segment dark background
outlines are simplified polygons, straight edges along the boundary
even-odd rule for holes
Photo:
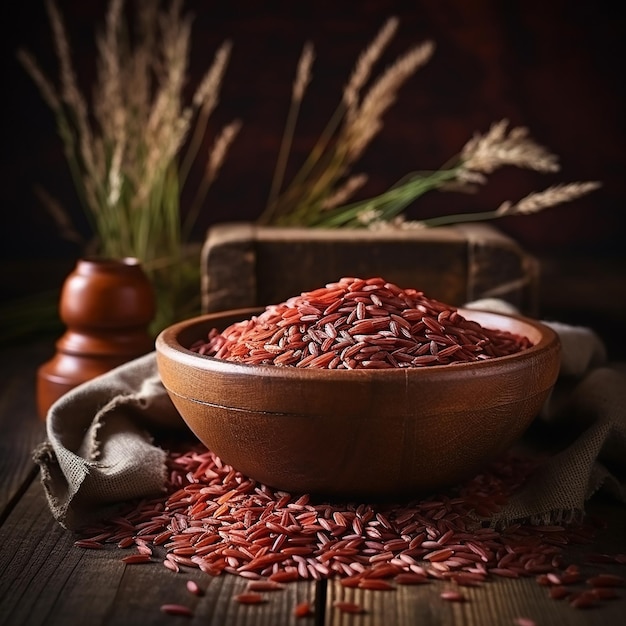
[[[408,211],[411,218],[495,208],[505,199],[514,200],[558,182],[601,180],[604,187],[585,198],[530,216],[501,219],[496,224],[542,262],[542,314],[594,325],[613,342],[626,320],[624,290],[624,82],[623,49],[624,23],[619,4],[602,0],[465,0],[268,2],[187,0],[185,7],[195,15],[191,55],[191,88],[195,86],[224,38],[233,40],[232,58],[225,77],[220,105],[212,119],[217,125],[240,117],[244,126],[207,201],[195,237],[201,240],[207,227],[216,222],[256,219],[265,203],[286,114],[296,66],[304,41],[311,40],[317,49],[312,82],[306,94],[294,151],[304,155],[338,102],[356,60],[389,16],[399,16],[401,26],[382,62],[385,66],[412,45],[431,38],[437,46],[434,56],[401,90],[398,102],[386,114],[384,127],[361,160],[361,169],[370,175],[366,195],[381,192],[410,170],[437,168],[457,152],[474,132],[484,132],[494,122],[507,117],[513,125],[526,125],[535,139],[560,156],[562,171],[552,176],[514,169],[498,172],[476,196],[431,192]],[[1,298],[12,298],[59,282],[81,251],[61,238],[33,190],[39,184],[61,201],[87,235],[85,221],[77,203],[51,112],[14,56],[20,45],[33,51],[50,78],[58,75],[44,2],[29,0],[12,4],[12,15],[2,21],[4,88],[2,198],[0,237]],[[107,1],[58,0],[68,30],[83,91],[89,93],[95,60],[94,29],[102,23]]]

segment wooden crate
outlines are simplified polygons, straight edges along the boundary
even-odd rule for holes
[[[202,306],[205,313],[278,303],[293,295],[322,286],[345,276],[367,277],[380,276],[405,288],[411,287],[421,290],[428,296],[456,306],[478,299],[490,297],[500,298],[516,306],[522,314],[536,315],[539,271],[536,260],[511,239],[489,225],[479,224],[420,230],[377,231],[344,229],[331,230],[260,227],[252,223],[225,223],[214,226],[208,231],[202,252]]]

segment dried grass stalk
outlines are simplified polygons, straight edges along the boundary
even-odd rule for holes
[[[379,79],[375,82],[358,107],[350,110],[342,138],[347,148],[348,159],[350,164],[360,157],[373,138],[383,128],[383,115],[396,100],[401,86],[420,68],[428,62],[434,51],[434,44],[428,41],[409,51],[388,68]]]
[[[546,208],[550,207],[577,199],[599,188],[602,184],[598,181],[591,181],[587,182],[577,182],[552,186],[540,192],[534,192],[515,203],[509,201],[503,202],[495,212],[498,216],[513,215],[525,215],[538,212]]]
[[[230,56],[231,44],[227,41],[220,47],[189,103],[184,98],[188,77],[188,60],[191,42],[191,15],[183,13],[183,0],[175,0],[162,10],[158,0],[137,1],[133,28],[126,20],[125,0],[110,0],[102,29],[97,35],[97,74],[91,106],[80,90],[72,62],[70,41],[61,15],[54,0],[46,0],[59,70],[58,85],[46,77],[34,57],[25,50],[18,51],[18,57],[54,114],[77,194],[95,235],[99,254],[116,258],[130,255],[139,258],[148,272],[160,272],[154,278],[175,288],[181,273],[188,270],[180,267],[194,220],[239,128],[239,122],[233,122],[217,133],[218,138],[207,158],[206,175],[197,188],[194,206],[187,213],[183,229],[180,194],[206,135],[208,119],[218,104],[222,81]],[[46,197],[65,233],[73,232],[64,220],[59,219],[60,204]]]
[[[303,164],[287,186],[282,186],[300,103],[305,88],[299,85],[308,85],[312,52],[307,54],[305,49],[301,57],[290,108],[267,206],[259,219],[259,223],[308,226],[314,224],[327,209],[336,205],[337,197],[347,201],[359,187],[349,180],[353,175],[351,170],[383,125],[382,120],[384,114],[395,101],[400,89],[417,70],[429,60],[433,50],[433,42],[427,42],[410,50],[402,55],[379,76],[372,78],[373,69],[396,32],[399,23],[397,17],[390,17],[359,58],[343,91],[342,98]],[[374,82],[365,95],[361,93],[369,81]]]
[[[542,146],[536,143],[529,135],[528,129],[524,127],[516,127],[507,132],[508,120],[504,119],[493,124],[488,132],[483,135],[477,134],[469,141],[465,145],[461,151],[460,157],[462,164],[459,178],[463,178],[464,173],[479,172],[488,174],[504,166],[512,166],[530,169],[541,172],[556,172],[560,169],[557,157]]]
[[[134,30],[125,23],[125,0],[110,0],[103,31],[97,36],[98,71],[91,111],[80,90],[71,59],[71,47],[62,18],[54,0],[46,0],[59,68],[58,86],[46,77],[32,55],[21,49],[17,56],[53,112],[78,195],[97,236],[100,253],[113,257],[137,256],[148,270],[186,272],[184,247],[210,186],[214,181],[241,126],[237,119],[218,131],[206,159],[204,175],[182,224],[179,197],[204,142],[211,114],[218,105],[221,85],[230,58],[231,42],[223,43],[187,105],[183,100],[191,35],[191,17],[182,13],[183,0],[173,0],[167,10],[160,10],[158,0],[138,1]],[[389,18],[357,60],[338,105],[297,173],[286,186],[284,179],[302,100],[311,81],[315,53],[312,43],[305,43],[298,63],[283,136],[266,208],[258,219],[259,223],[318,227],[423,228],[468,221],[486,220],[509,215],[528,215],[563,202],[570,202],[600,187],[600,182],[580,182],[558,185],[531,194],[516,203],[507,200],[495,211],[452,215],[409,222],[402,216],[407,207],[423,194],[433,190],[472,191],[487,182],[488,175],[503,167],[519,167],[543,173],[559,172],[558,157],[534,140],[526,127],[510,127],[507,119],[494,123],[485,134],[475,134],[452,160],[436,171],[410,173],[377,197],[351,202],[368,177],[351,171],[383,125],[383,118],[410,77],[431,59],[435,44],[428,40],[406,51],[377,76],[373,72],[398,29],[399,19]],[[41,194],[63,231],[75,240],[76,232],[62,216],[60,205],[49,195]],[[178,278],[168,275],[167,285],[179,284]]]
[[[403,213],[408,206],[425,193],[432,190],[453,191],[474,191],[478,185],[485,185],[488,179],[486,175],[504,167],[519,167],[543,173],[557,172],[560,168],[557,157],[530,137],[528,129],[521,127],[508,128],[509,121],[505,119],[493,124],[485,134],[476,134],[447,165],[438,170],[430,172],[413,172],[406,176],[389,190],[376,197],[337,207],[327,212],[313,225],[324,227],[366,227],[372,229],[434,227],[464,222],[490,220],[507,215],[527,215],[564,202],[572,201],[601,187],[600,182],[578,182],[553,186],[542,192],[535,192],[516,203],[506,201],[495,211],[454,214],[414,221],[404,220]]]

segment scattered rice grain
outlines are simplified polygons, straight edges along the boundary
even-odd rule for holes
[[[575,608],[588,608],[617,596],[616,589],[625,585],[624,577],[597,570],[605,564],[620,565],[617,559],[604,554],[586,566],[584,578],[578,565],[564,563],[563,550],[571,543],[591,542],[595,526],[578,523],[556,527],[539,527],[521,523],[498,529],[475,517],[476,502],[501,501],[525,482],[538,465],[520,457],[508,455],[477,476],[449,492],[403,503],[323,502],[307,494],[288,494],[252,481],[229,466],[207,449],[199,445],[169,452],[167,458],[170,481],[165,495],[131,504],[122,514],[87,530],[74,545],[88,549],[97,544],[107,547],[139,550],[122,558],[125,563],[149,563],[161,558],[164,566],[176,573],[191,567],[211,576],[231,574],[250,580],[247,590],[236,599],[240,602],[257,603],[265,600],[260,592],[282,589],[287,582],[338,577],[343,586],[377,590],[392,589],[397,585],[420,584],[438,580],[463,586],[483,585],[496,576],[532,578],[549,588],[548,595],[556,600],[565,597]]]
[[[188,607],[184,605],[176,604],[163,604],[160,608],[161,612],[171,615],[181,616],[188,617],[193,617],[193,611]]]

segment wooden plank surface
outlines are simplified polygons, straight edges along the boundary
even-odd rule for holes
[[[2,455],[1,489],[3,512],[0,529],[0,626],[155,625],[191,623],[212,626],[347,626],[355,623],[365,626],[515,626],[515,618],[530,618],[541,626],[612,626],[620,623],[626,612],[626,587],[617,590],[621,598],[588,610],[575,610],[565,601],[554,601],[534,579],[495,579],[482,587],[461,587],[467,601],[460,603],[441,600],[440,591],[452,587],[451,583],[434,581],[415,586],[398,586],[392,591],[370,591],[347,589],[337,581],[290,583],[284,590],[265,594],[266,603],[245,607],[233,598],[246,589],[247,580],[230,574],[214,577],[184,567],[178,575],[165,568],[157,554],[152,564],[127,565],[120,560],[129,553],[113,546],[103,550],[85,550],[74,546],[76,535],[60,527],[51,516],[30,455],[33,447],[43,438],[44,427],[35,415],[34,376],[37,367],[46,357],[47,346],[26,347],[15,351],[5,351],[0,362],[0,415]],[[582,565],[585,578],[599,569],[624,576],[626,566],[615,564],[597,566],[587,563],[588,553],[626,553],[626,508],[604,497],[595,497],[589,511],[608,524],[598,534],[595,544],[567,547],[565,561]],[[164,614],[159,608],[165,603],[180,603],[193,610],[192,619]],[[339,600],[359,603],[366,611],[359,615],[344,614],[334,605]],[[295,605],[306,600],[314,607],[314,615],[298,620],[293,613]],[[190,593],[185,584],[193,578],[205,592],[201,597]]]
[[[619,599],[605,601],[602,605],[587,609],[575,609],[565,600],[555,600],[549,597],[548,588],[538,584],[535,578],[510,579],[495,576],[479,587],[459,586],[446,581],[433,581],[417,586],[396,586],[395,591],[375,592],[343,588],[339,581],[331,581],[328,586],[326,602],[327,615],[325,624],[329,626],[344,626],[346,617],[335,606],[335,602],[352,602],[364,608],[358,623],[364,626],[412,626],[416,624],[423,626],[457,625],[470,626],[516,626],[516,620],[523,618],[532,620],[539,626],[616,626],[623,623],[626,612],[626,588],[617,589]],[[589,514],[597,519],[601,526],[592,544],[569,545],[563,552],[564,564],[580,565],[584,580],[601,572],[626,577],[626,566],[622,564],[598,564],[589,562],[590,555],[626,553],[626,509],[614,500],[597,496],[590,503]],[[451,602],[441,599],[442,591],[459,591],[464,597],[464,602]]]
[[[181,603],[194,611],[193,623],[215,626],[268,626],[304,624],[339,626],[356,623],[366,626],[458,625],[495,626],[514,625],[517,617],[531,618],[543,626],[605,626],[618,623],[626,608],[625,590],[621,589],[622,600],[607,601],[600,609],[576,610],[566,602],[549,599],[546,588],[538,585],[534,579],[497,579],[480,587],[459,587],[447,582],[433,581],[417,586],[399,586],[393,591],[367,591],[344,588],[337,580],[319,584],[303,582],[286,585],[286,590],[264,594],[267,600],[263,605],[242,606],[233,597],[246,589],[247,580],[229,574],[213,577],[184,567],[178,575],[166,569],[158,558],[151,564],[126,565],[120,559],[129,552],[113,548],[102,550],[84,550],[74,546],[75,535],[57,526],[47,509],[39,482],[35,481],[20,500],[0,530],[0,626],[64,626],[76,624],[180,624],[182,620],[160,612],[163,603]],[[597,511],[611,522],[608,528],[598,535],[598,545],[573,547],[567,551],[567,559],[583,565],[585,575],[592,575],[595,566],[584,564],[586,555],[591,552],[624,551],[623,527],[626,517],[613,503],[602,501]],[[317,602],[316,616],[303,620],[296,619],[292,612],[297,603],[307,600],[315,606],[317,593],[325,602]],[[334,604],[338,601],[355,602],[363,607],[364,613],[358,616],[344,614]],[[467,599],[461,603],[441,600],[441,590],[459,588]],[[188,579],[194,579],[205,592],[202,597],[192,596],[185,586]],[[602,570],[624,575],[624,565],[602,565]]]
[[[52,356],[52,342],[44,342],[21,345],[5,349],[0,354],[0,520],[23,488],[36,474],[35,466],[31,458],[31,453],[35,446],[42,441],[45,435],[45,424],[38,418],[36,409],[35,388],[36,370],[39,365]]]
[[[326,601],[328,626],[342,626],[347,623],[344,614],[335,607],[335,602],[351,602],[363,607],[364,613],[358,616],[360,626],[413,626],[417,623],[421,626],[458,625],[469,626],[515,626],[520,618],[532,619],[538,626],[611,626],[621,624],[626,613],[625,589],[621,590],[622,599],[607,601],[601,608],[583,609],[572,608],[566,600],[554,600],[549,597],[547,588],[538,584],[534,578],[512,579],[495,577],[479,587],[462,587],[450,582],[435,581],[415,586],[397,586],[395,591],[384,591],[374,592],[357,589],[344,589],[338,581],[329,582]],[[573,562],[583,562],[589,547],[567,550]],[[464,598],[462,602],[443,600],[440,594],[445,591],[460,592]],[[624,566],[615,565],[611,566],[602,565],[603,571],[624,576]],[[590,576],[593,568],[587,564],[583,570]],[[611,530],[616,534],[618,527],[616,523]],[[622,525],[626,519],[622,515]],[[611,543],[613,550],[617,544]]]
[[[197,570],[182,568],[180,573],[175,573],[164,567],[157,555],[150,564],[126,564],[120,559],[129,553],[113,547],[102,550],[85,550],[75,546],[76,535],[58,526],[48,511],[40,483],[35,481],[16,505],[0,530],[0,626],[60,626],[109,624],[135,626],[139,624],[175,624],[177,618],[161,612],[161,606],[168,603],[185,605],[194,612],[196,623],[218,626],[271,626],[297,624],[293,610],[298,602],[308,601],[315,605],[315,583],[302,582],[289,585],[283,591],[264,594],[267,601],[261,605],[247,606],[235,601],[235,596],[245,591],[248,581],[242,577],[227,575],[212,577]],[[193,595],[186,587],[187,580],[195,580],[204,592],[202,596]]]

